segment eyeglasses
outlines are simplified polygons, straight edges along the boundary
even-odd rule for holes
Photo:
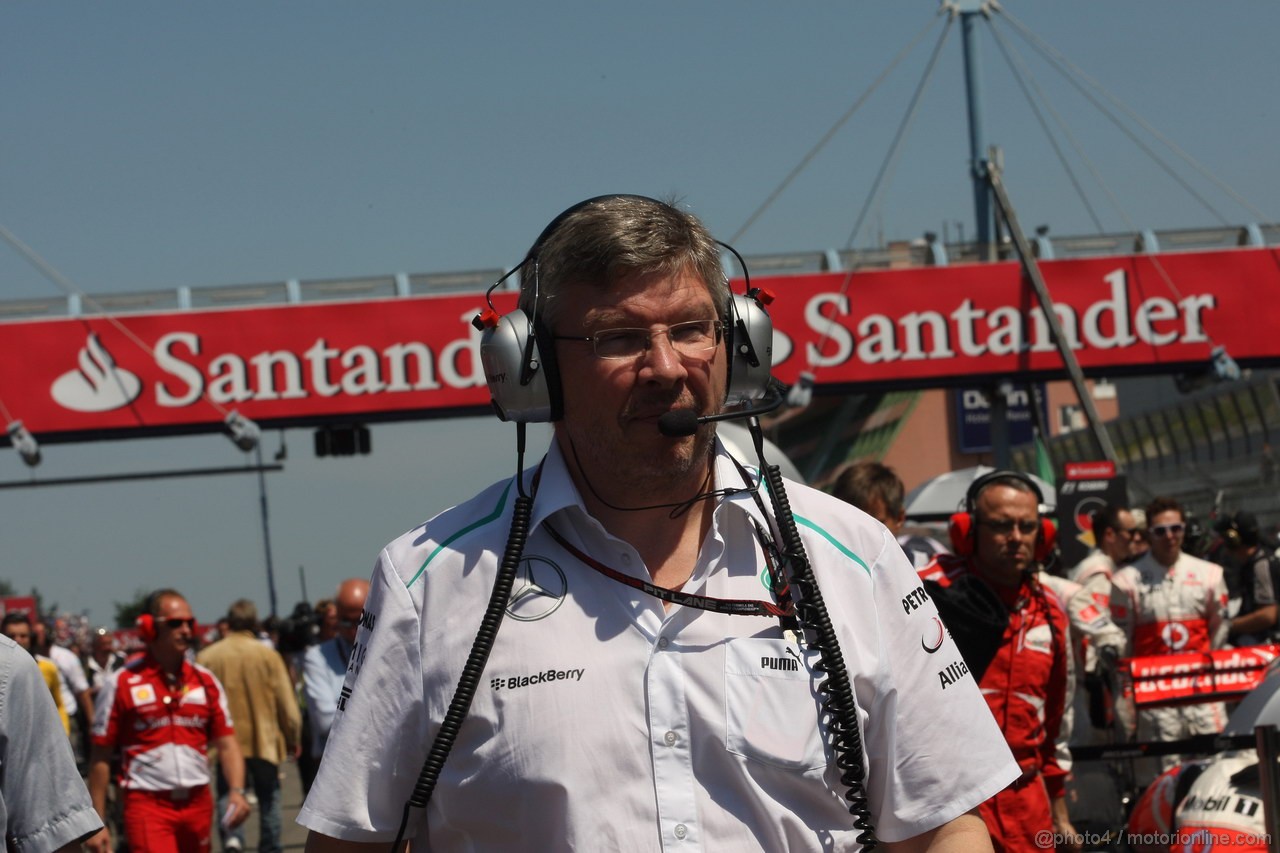
[[[978,524],[986,527],[998,535],[1010,535],[1016,526],[1021,534],[1029,536],[1037,531],[1040,525],[1039,520],[1021,520],[1003,519],[999,520],[985,519],[979,519]]]
[[[554,336],[555,340],[590,342],[597,357],[612,360],[623,360],[637,358],[651,349],[654,336],[665,335],[676,352],[685,356],[700,356],[718,346],[722,340],[723,326],[718,320],[694,320],[675,324],[656,332],[650,329],[628,328],[605,329],[590,336]]]
[[[344,628],[350,628],[358,626],[359,622],[359,619],[352,619],[340,618],[337,622],[338,626]]]
[[[1135,528],[1123,529],[1116,529],[1116,532],[1121,535],[1134,539],[1141,538],[1143,534],[1142,528],[1134,527]]]
[[[181,627],[185,626],[190,629],[194,629],[196,622],[195,618],[183,619],[173,618],[163,620],[164,625],[171,630],[175,630]]]
[[[1179,522],[1175,524],[1154,526],[1149,529],[1153,535],[1161,537],[1170,536],[1176,536],[1183,533],[1185,526]]]

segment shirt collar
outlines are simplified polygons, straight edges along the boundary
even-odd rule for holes
[[[742,464],[748,481],[744,483],[743,474],[723,443],[716,438],[712,489],[728,488],[736,490],[730,494],[717,497],[716,515],[726,512],[743,512],[766,527],[768,523],[760,508],[766,498],[767,490],[761,483],[760,470],[754,466]],[[553,515],[566,508],[575,507],[585,515],[582,498],[569,472],[558,442],[553,438],[540,467],[536,498],[531,519],[531,529],[535,529]],[[534,466],[523,474],[526,492],[530,489],[539,466]],[[758,486],[761,504],[749,490]]]
[[[151,671],[164,678],[167,674],[149,650],[145,653],[143,666],[146,670]],[[187,680],[190,668],[190,663],[184,654],[181,664],[178,676],[179,683],[183,683]]]

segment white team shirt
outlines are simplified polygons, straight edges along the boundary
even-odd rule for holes
[[[542,468],[527,545],[502,625],[465,721],[427,810],[412,810],[408,833],[417,849],[483,851],[570,849],[637,851],[856,850],[851,818],[817,723],[820,707],[811,670],[814,652],[784,637],[778,619],[724,614],[662,602],[587,567],[549,537],[546,523],[584,553],[622,573],[649,580],[636,549],[610,536],[586,513],[554,441]],[[1020,773],[983,699],[900,547],[881,524],[831,496],[788,482],[788,496],[854,685],[865,753],[870,807],[879,839],[895,841],[932,829],[966,812],[1009,784]],[[457,683],[487,602],[508,533],[516,488],[506,480],[394,541],[381,552],[323,765],[297,822],[326,835],[358,841],[390,841]],[[772,599],[753,520],[768,525],[750,493],[722,497],[685,592],[731,599]],[[741,487],[742,477],[721,446],[716,467],[716,486]]]
[[[1094,549],[1083,560],[1070,570],[1069,579],[1075,583],[1083,585],[1087,580],[1096,575],[1101,574],[1109,579],[1113,577],[1117,567],[1113,560],[1106,554],[1099,549]]]
[[[90,687],[83,667],[78,657],[69,649],[54,643],[50,647],[50,658],[57,666],[62,679],[61,684],[61,697],[64,709],[69,716],[75,716],[79,711],[78,696]]]

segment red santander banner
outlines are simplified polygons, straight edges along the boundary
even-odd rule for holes
[[[844,294],[840,292],[846,274],[794,277],[777,286],[778,299],[770,313],[795,346],[784,350],[777,376],[789,381],[808,364],[820,383],[954,382],[983,376],[1061,373],[1063,365],[1045,317],[1018,264],[1004,263],[854,273]],[[1280,252],[1270,249],[1105,257],[1042,262],[1040,266],[1068,343],[1084,369],[1144,368],[1163,373],[1180,366],[1207,364],[1212,347],[1221,343],[1237,361],[1280,362],[1280,345],[1257,318],[1280,293]]]
[[[478,357],[479,334],[469,323],[484,299],[477,295],[442,296],[0,323],[0,397],[11,415],[42,439],[216,428],[232,409],[263,424],[419,417],[487,409],[488,396]],[[988,376],[1061,375],[1062,363],[1043,314],[1017,263],[1007,263],[757,278],[754,283],[773,291],[775,376],[788,383],[807,369],[820,383],[844,386],[956,384]],[[1280,253],[1271,248],[1107,257],[1043,262],[1041,267],[1067,339],[1084,369],[1158,372],[1207,364],[1212,346],[1223,345],[1239,363],[1280,364],[1280,339],[1261,318],[1280,298]],[[494,295],[498,311],[511,310],[515,294]]]

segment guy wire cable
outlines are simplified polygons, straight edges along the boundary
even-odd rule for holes
[[[998,8],[1023,37],[1070,83],[1177,182],[1224,224],[1230,224],[1223,215],[1189,185],[1161,158],[1079,83],[1074,74],[1085,80],[1123,110],[1217,185],[1229,193],[1239,202],[1248,206],[1246,202],[1227,187],[1202,169],[1198,164],[1111,94],[1097,82],[1002,9]],[[1144,254],[1175,298],[1180,301],[1184,297],[1156,253]],[[1117,212],[1129,230],[1136,232],[1139,230],[1120,204],[1111,196]],[[1202,326],[1212,348],[1217,345],[1217,341],[1205,321]],[[995,26],[991,24],[991,31],[996,34]],[[1106,192],[1106,184],[1099,181]],[[997,35],[998,44],[1004,45]]]
[[[124,335],[126,339],[153,358],[156,353],[114,315],[104,309],[100,303],[72,283],[56,269],[2,225],[0,225],[0,238],[16,250],[38,270],[68,295],[76,295],[86,304],[98,312],[96,316],[100,317]],[[201,394],[201,399],[207,403],[223,418],[228,416],[231,410],[214,401],[205,389]],[[94,336],[88,316],[82,315],[72,318],[78,321]]]
[[[1028,87],[1028,82],[1053,117],[1059,128],[1114,204],[1118,205],[1091,162],[1086,156],[1077,140],[1055,109],[1021,57],[1008,45],[999,31],[989,24],[989,29],[1014,77],[1071,183],[1099,233],[1103,232],[1104,228],[1065,155],[1050,129],[1040,108]]]
[[[867,197],[844,247],[848,249],[852,248],[868,212],[878,196],[880,184],[899,155],[903,140],[912,123],[922,96],[933,74],[939,57],[954,22],[953,16],[947,22],[935,45],[925,70],[913,94]],[[828,317],[821,336],[814,348],[814,352],[821,353],[835,320],[834,316]],[[856,268],[851,268],[845,275],[838,293],[841,298],[846,295]]]
[[[1042,55],[1053,55],[1056,60],[1086,81],[1150,134],[1161,142],[1199,173],[1247,210],[1261,222],[1269,218],[1261,211],[1182,149],[1117,97],[1113,95],[1098,82],[1002,8],[996,9],[1017,28],[1028,41],[1041,46]]]
[[[1180,185],[1223,225],[1230,225],[1229,220],[1144,141],[1076,79],[1078,75],[1137,121],[1150,132],[1154,132],[1152,128],[1140,119],[1104,88],[1058,52],[1054,51],[1035,35],[1020,27],[1019,32],[1074,87],[1171,178]],[[1161,136],[1157,136],[1165,145],[1171,145]],[[1015,27],[1021,26],[1014,20]],[[1198,167],[1193,160],[1192,165]]]
[[[899,64],[915,47],[927,32],[935,23],[931,19],[898,54],[855,102],[801,159],[737,231],[726,242],[736,243],[810,163],[817,155],[864,104]]]

